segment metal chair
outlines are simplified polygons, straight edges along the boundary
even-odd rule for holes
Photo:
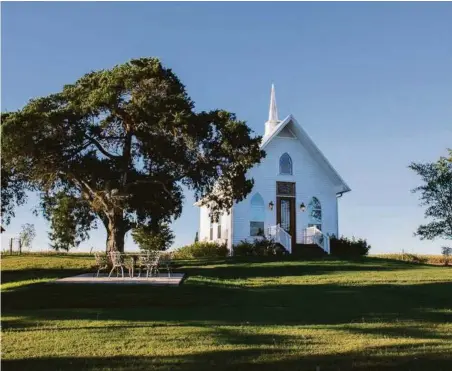
[[[112,265],[112,269],[108,277],[110,277],[114,270],[116,269],[117,275],[118,277],[119,273],[119,269],[121,269],[122,277],[123,279],[124,277],[124,264],[122,260],[121,253],[116,251],[111,251],[110,253],[110,257]]]
[[[152,252],[148,251],[146,255],[143,255],[139,257],[139,273],[138,277],[141,277],[141,273],[143,269],[146,270],[146,277],[147,279],[150,275],[152,278],[153,272],[156,276],[158,273],[158,267],[160,254],[157,252]]]
[[[132,278],[134,277],[135,257],[131,256],[124,259],[124,265],[125,267],[128,271],[129,277]]]
[[[168,277],[171,277],[172,271],[172,263],[173,255],[171,252],[167,252],[160,255],[159,264],[159,266],[163,266],[167,271],[168,273]]]
[[[151,268],[150,273],[152,277],[152,273],[154,270],[154,275],[157,276],[158,276],[159,272],[159,264],[161,256],[160,252],[156,251],[158,252],[154,252],[154,254],[151,258]]]
[[[101,270],[106,270],[108,267],[108,258],[106,254],[101,252],[96,252],[95,255],[94,253],[97,270],[97,274],[95,273],[92,275],[98,277]]]

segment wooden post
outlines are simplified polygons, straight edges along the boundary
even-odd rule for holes
[[[11,236],[9,243],[10,255],[12,255],[13,238]]]

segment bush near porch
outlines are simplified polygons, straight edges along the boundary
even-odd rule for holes
[[[206,241],[199,241],[192,244],[181,247],[175,250],[173,254],[174,259],[179,259],[184,260],[188,259],[205,258],[212,258],[225,257],[229,255],[229,251],[225,243],[221,243]]]
[[[363,256],[367,255],[371,247],[365,239],[352,237],[353,238],[349,238],[342,236],[339,239],[335,236],[330,236],[330,254],[339,257],[352,257]]]
[[[261,238],[256,238],[252,242],[244,240],[233,246],[234,256],[282,256],[288,254],[286,250],[279,244],[268,238],[263,237]]]

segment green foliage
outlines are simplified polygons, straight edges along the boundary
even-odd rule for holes
[[[287,251],[279,244],[274,242],[272,239],[268,239],[265,237],[261,238],[257,238],[252,242],[245,240],[240,241],[238,244],[233,246],[234,256],[279,256],[286,255]]]
[[[15,216],[14,209],[15,205],[19,206],[25,203],[27,199],[27,196],[25,191],[26,183],[23,176],[17,172],[2,159],[1,164],[1,212],[2,224],[9,225],[11,218]],[[2,115],[2,120],[5,120],[5,115]]]
[[[447,246],[444,246],[440,249],[442,250],[442,254],[444,259],[444,263],[445,265],[449,265],[451,259],[452,253],[452,248]]]
[[[330,253],[333,255],[343,257],[347,257],[362,256],[367,255],[371,247],[365,239],[358,238],[352,237],[351,239],[343,236],[339,238],[332,236],[330,239]]]
[[[69,251],[70,248],[78,246],[81,242],[89,238],[89,230],[96,227],[96,215],[92,210],[88,202],[77,197],[69,195],[63,192],[59,192],[52,195],[42,195],[41,202],[41,210],[45,218],[50,222],[51,230],[49,234],[49,238],[51,242],[51,247],[57,251]]]
[[[260,149],[261,137],[252,137],[251,129],[233,114],[222,110],[195,112],[194,105],[179,78],[156,58],[141,58],[108,69],[88,73],[73,84],[65,86],[61,92],[32,100],[20,110],[2,115],[2,160],[8,175],[5,179],[5,190],[2,194],[3,207],[11,216],[15,205],[24,202],[25,190],[37,191],[49,198],[57,198],[50,204],[61,204],[60,195],[65,194],[71,198],[70,204],[43,210],[52,222],[52,236],[56,248],[67,249],[86,236],[92,226],[91,219],[92,214],[103,223],[107,231],[107,250],[124,250],[124,234],[129,230],[169,221],[181,215],[183,200],[183,185],[194,192],[196,199],[211,203],[214,218],[223,210],[231,207],[234,202],[242,200],[252,189],[253,181],[246,178],[245,173],[265,155]],[[69,208],[76,216],[66,217],[59,209]]]
[[[21,226],[21,231],[19,236],[21,245],[29,249],[31,249],[33,240],[36,236],[36,233],[34,225],[29,223],[25,224]]]
[[[156,228],[151,226],[143,226],[136,229],[132,230],[132,235],[133,239],[139,246],[141,250],[162,251],[166,250],[171,247],[175,237],[173,233],[167,224],[159,224]]]
[[[427,206],[425,213],[425,217],[433,220],[427,224],[419,226],[415,234],[422,239],[432,239],[439,238],[452,239],[452,150],[449,150],[449,157],[442,157],[435,163],[428,163],[424,164],[416,163],[412,163],[409,167],[421,177],[424,184],[412,190],[412,192],[419,192],[420,196],[421,206]]]
[[[215,242],[205,241],[198,241],[198,242],[188,245],[182,247],[175,250],[173,255],[175,259],[184,259],[207,258],[214,258],[225,257],[229,255],[229,251],[225,243],[220,244]]]
[[[441,249],[442,253],[442,255],[447,257],[452,256],[452,248],[447,246],[443,246]]]

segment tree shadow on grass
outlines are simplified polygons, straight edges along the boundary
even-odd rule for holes
[[[220,259],[174,260],[174,268],[189,275],[200,275],[206,278],[236,279],[245,278],[289,276],[322,275],[333,273],[361,271],[391,271],[413,269],[420,265],[401,261],[376,258],[341,259],[329,257],[306,261],[290,256],[286,257],[243,257]],[[93,260],[92,268],[32,268],[13,270],[5,270],[1,272],[2,283],[6,283],[45,278],[56,278],[69,277],[74,275],[96,271]]]
[[[439,333],[438,331],[427,326],[419,327],[409,326],[383,326],[376,324],[371,326],[367,325],[362,327],[346,325],[341,326],[341,329],[352,333],[368,335],[373,335],[385,337],[397,338],[408,339],[406,338],[417,339],[432,339],[447,340],[449,344],[452,344],[452,332],[448,333]]]
[[[192,265],[179,263],[178,269],[191,276],[197,275],[207,278],[234,279],[259,278],[264,277],[268,278],[286,276],[304,276],[308,275],[313,276],[318,275],[335,274],[345,272],[373,272],[405,270],[419,268],[415,265],[396,261],[386,262],[382,262],[378,259],[366,260],[361,259],[345,260],[339,260],[325,259],[312,261],[296,260],[292,259],[285,261],[270,259],[257,258],[254,260],[237,260],[232,263],[221,263],[217,261],[210,262],[206,261],[202,264]]]
[[[25,316],[32,320],[104,320],[184,322],[195,324],[217,324],[296,325],[331,324],[377,321],[417,320],[440,323],[452,320],[452,312],[436,310],[452,308],[452,282],[436,282],[412,285],[394,285],[386,284],[363,286],[356,286],[332,284],[300,285],[279,285],[271,286],[234,288],[214,285],[189,285],[178,287],[155,287],[108,285],[64,285],[38,284],[24,295],[23,291],[9,291],[2,294],[2,306],[3,316]]]
[[[89,272],[93,272],[94,269],[84,269],[76,268],[72,269],[64,268],[59,269],[51,268],[38,268],[36,269],[32,269],[10,270],[1,272],[1,280],[2,284],[30,280],[34,280],[46,278],[51,279],[74,276],[80,274]]]

